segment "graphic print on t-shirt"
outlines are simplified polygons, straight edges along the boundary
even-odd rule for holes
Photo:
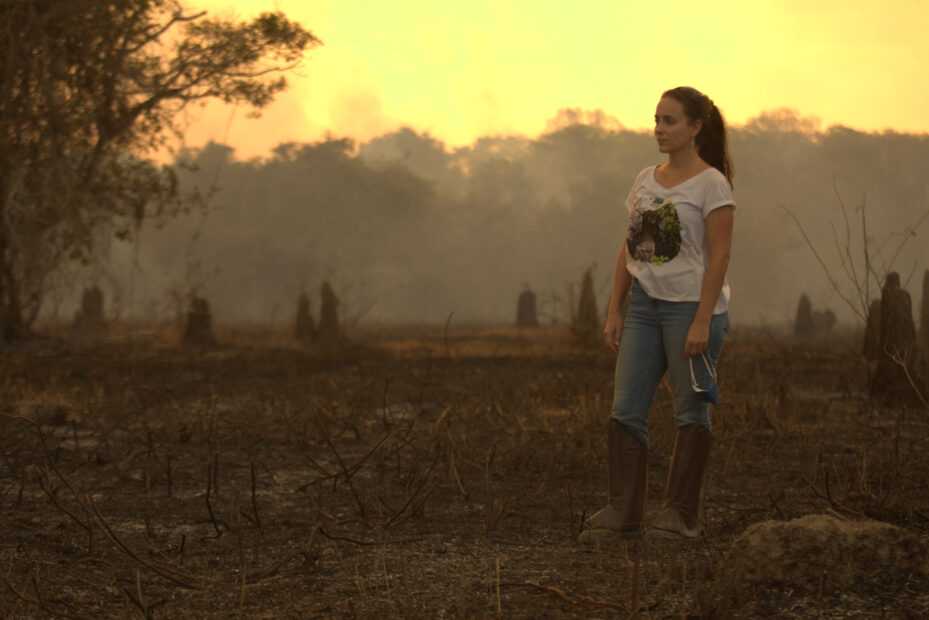
[[[650,201],[644,197],[640,197],[631,211],[627,236],[627,247],[630,255],[634,260],[646,262],[656,265],[661,265],[676,257],[680,250],[681,242],[681,226],[675,203],[652,196]]]

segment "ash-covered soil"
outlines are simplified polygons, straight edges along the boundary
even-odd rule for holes
[[[763,333],[732,332],[719,365],[721,404],[713,413],[715,442],[708,482],[705,535],[692,543],[651,539],[591,549],[574,542],[583,519],[606,501],[605,451],[614,359],[608,352],[573,349],[565,329],[472,328],[387,328],[358,331],[343,348],[328,352],[303,349],[271,331],[219,329],[220,347],[209,351],[185,351],[156,336],[121,338],[77,346],[51,339],[0,352],[0,614],[4,617],[555,617],[828,617],[924,617],[929,614],[929,581],[918,569],[883,571],[862,566],[853,586],[824,570],[801,583],[743,580],[727,552],[752,524],[824,514],[846,522],[879,521],[898,527],[904,540],[925,546],[929,537],[929,412],[923,407],[889,407],[866,397],[869,369],[853,339],[801,343]],[[674,435],[670,389],[661,385],[650,418],[649,514],[660,506]]]

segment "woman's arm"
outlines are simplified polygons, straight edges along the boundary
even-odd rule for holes
[[[612,291],[604,333],[606,344],[614,353],[618,351],[622,328],[622,320],[620,314],[620,309],[631,286],[632,279],[626,267],[626,242],[624,241],[616,261]]]
[[[708,346],[709,328],[713,312],[720,295],[725,277],[730,255],[734,214],[734,209],[730,204],[713,210],[705,218],[706,235],[709,257],[702,285],[700,300],[696,314],[688,333],[684,354],[686,358],[706,351]]]

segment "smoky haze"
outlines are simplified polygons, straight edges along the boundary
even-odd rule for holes
[[[291,321],[300,292],[316,297],[322,280],[330,280],[342,296],[344,314],[374,321],[442,322],[454,311],[456,321],[513,322],[517,297],[526,285],[537,293],[543,321],[566,319],[571,292],[586,268],[593,265],[599,303],[606,309],[614,264],[626,224],[624,200],[639,170],[663,160],[649,131],[631,131],[600,111],[561,110],[540,137],[487,136],[464,148],[451,148],[427,134],[407,127],[360,143],[347,138],[279,145],[264,158],[241,161],[230,147],[214,143],[180,154],[182,186],[208,195],[208,208],[144,230],[137,245],[113,245],[105,268],[95,270],[92,279],[111,291],[124,313],[155,319],[179,310],[184,296],[195,290],[210,299],[217,320]],[[823,258],[846,297],[857,296],[838,257],[847,251],[860,278],[864,272],[862,210],[875,274],[883,274],[892,265],[917,300],[923,270],[929,268],[925,223],[900,247],[908,227],[920,222],[929,204],[929,137],[923,134],[864,133],[840,126],[826,128],[787,109],[764,113],[742,126],[730,127],[730,149],[735,165],[736,224],[729,272],[733,323],[782,325],[792,319],[800,294],[807,293],[816,309],[831,308],[846,324],[856,318],[835,292],[810,246]],[[784,208],[797,215],[810,244]],[[849,218],[847,234],[841,201]]]

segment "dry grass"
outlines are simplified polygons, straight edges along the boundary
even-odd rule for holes
[[[573,542],[584,517],[605,501],[605,426],[612,394],[612,356],[577,351],[564,328],[430,327],[356,330],[351,347],[324,355],[301,349],[289,340],[290,327],[220,326],[215,331],[224,347],[203,353],[178,349],[168,327],[113,334],[107,342],[76,349],[55,340],[31,345],[28,350],[0,352],[0,448],[0,519],[6,533],[0,540],[0,616],[219,617],[391,616],[414,617],[623,617],[637,609],[640,617],[693,616],[916,615],[929,612],[928,584],[876,582],[816,597],[772,585],[743,592],[735,603],[714,580],[718,562],[738,534],[755,522],[821,512],[886,521],[928,537],[929,418],[924,410],[886,408],[863,397],[867,368],[855,352],[857,341],[802,345],[762,334],[732,333],[720,365],[722,404],[714,415],[715,448],[709,481],[705,536],[692,544],[657,541],[590,550]],[[673,439],[670,390],[660,387],[651,419],[649,508],[657,510]]]

